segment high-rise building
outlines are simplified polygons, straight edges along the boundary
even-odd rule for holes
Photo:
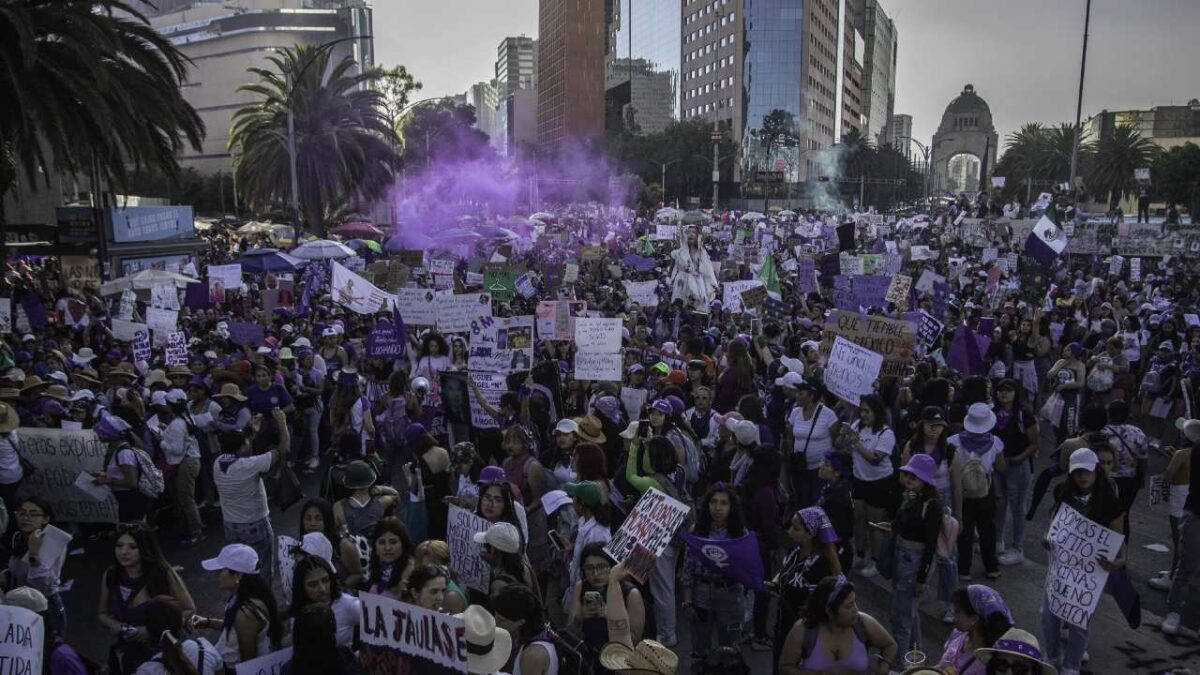
[[[670,123],[679,119],[681,17],[679,0],[611,0],[613,8],[609,31],[609,51],[606,67],[606,94],[608,114],[615,118],[607,120],[610,127],[622,124],[627,129],[636,133],[653,133],[662,130]]]
[[[497,82],[493,80],[489,82],[480,82],[473,85],[465,94],[465,102],[475,109],[476,120],[475,127],[487,134],[490,138],[494,138],[497,132],[497,107],[499,102]]]
[[[605,66],[607,19],[605,14],[606,0],[540,0],[537,80],[538,96],[537,123],[537,140],[541,150],[551,153],[601,135],[604,129],[605,113]]]
[[[495,78],[499,95],[502,99],[511,91],[518,89],[536,89],[537,65],[538,48],[536,40],[522,35],[517,37],[507,37],[502,40],[497,49],[497,58],[495,66]]]
[[[862,3],[862,13],[856,12],[856,20],[861,16],[863,32],[865,36],[865,51],[863,65],[863,80],[862,87],[865,123],[862,134],[879,145],[891,143],[889,122],[894,112],[897,49],[898,39],[894,24],[886,14],[877,0],[855,0]]]
[[[865,48],[847,0],[683,0],[682,118],[705,119],[729,129],[740,149],[739,180],[801,182],[827,173],[828,149],[839,140],[843,129],[861,129],[862,103],[860,89]]]
[[[333,47],[334,59],[350,55],[362,69],[373,65],[372,10],[366,0],[239,0],[236,4],[197,0],[156,0],[155,4],[141,3],[137,8],[149,17],[152,26],[192,61],[182,88],[184,98],[197,110],[208,131],[199,153],[187,149],[180,159],[183,166],[195,168],[203,172],[232,171],[233,157],[228,146],[230,125],[234,112],[261,99],[256,95],[238,89],[257,78],[246,71],[251,67],[271,68],[267,56],[298,44],[322,44],[341,39],[352,38]]]
[[[1098,141],[1110,137],[1116,126],[1131,126],[1144,138],[1163,148],[1169,148],[1191,142],[1200,144],[1200,99],[1190,99],[1186,105],[1175,105],[1157,106],[1144,110],[1109,111],[1105,110],[1090,118],[1086,123],[1092,141]]]
[[[495,64],[497,101],[495,111],[494,130],[491,134],[493,147],[502,155],[514,155],[520,148],[537,143],[537,103],[538,41],[525,36],[503,38],[497,49],[497,59]]]
[[[887,137],[885,142],[892,144],[908,160],[912,161],[911,149],[912,115],[892,113],[887,129]]]

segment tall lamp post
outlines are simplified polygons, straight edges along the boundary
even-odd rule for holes
[[[915,144],[921,150],[925,167],[924,188],[925,200],[928,206],[930,191],[930,158],[931,148],[927,145],[909,136],[898,136],[897,140],[903,139]]]
[[[680,162],[684,159],[682,158],[678,158],[667,162],[660,162],[661,172],[661,179],[660,184],[664,205],[666,202],[666,188],[665,184],[666,170],[670,165]]]

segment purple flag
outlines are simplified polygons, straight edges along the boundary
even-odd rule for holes
[[[32,292],[27,292],[21,297],[20,301],[28,319],[31,328],[36,329],[44,328],[48,323],[44,307],[36,294]]]
[[[317,285],[317,270],[319,264],[309,264],[305,271],[302,286],[302,292],[298,303],[297,310],[298,315],[306,314],[313,294]]]
[[[954,332],[949,352],[946,358],[947,365],[960,372],[969,375],[983,375],[985,371],[983,361],[975,335],[969,327],[960,325]]]
[[[641,256],[634,254],[629,254],[623,258],[621,262],[634,268],[639,271],[649,271],[654,269],[657,264],[657,260],[652,257]]]
[[[1129,626],[1134,629],[1140,628],[1141,622],[1140,596],[1130,580],[1127,569],[1123,568],[1109,573],[1106,590],[1113,595],[1126,619]]]
[[[407,332],[405,323],[399,310],[398,302],[393,300],[393,323],[392,327],[394,332],[396,341],[400,344],[400,353],[398,358],[404,358],[406,350],[407,338]]]
[[[753,590],[762,591],[764,582],[764,574],[757,537],[754,533],[749,532],[738,539],[707,539],[688,533],[680,533],[691,553],[699,559],[706,569],[724,576]]]

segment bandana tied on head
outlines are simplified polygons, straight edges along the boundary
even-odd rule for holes
[[[1007,621],[1010,626],[1015,625],[1011,612],[998,592],[987,586],[979,584],[972,584],[967,587],[968,598],[972,609],[980,618],[986,619],[995,614],[1001,614]]]
[[[824,509],[820,507],[809,507],[797,511],[796,515],[801,519],[809,533],[813,538],[822,543],[833,543],[839,539]]]

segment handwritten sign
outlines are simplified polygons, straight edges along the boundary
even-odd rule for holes
[[[501,373],[479,372],[470,372],[469,376],[478,388],[489,405],[495,408],[499,407],[501,397],[508,389],[505,375]],[[498,423],[479,403],[476,397],[472,393],[469,398],[472,426],[485,429],[498,427]]]
[[[113,319],[111,328],[114,338],[119,341],[128,342],[132,342],[138,333],[147,333],[149,329],[147,325],[143,323],[139,323],[117,319]]]
[[[449,548],[452,568],[456,574],[459,582],[474,590],[488,594],[491,567],[482,557],[482,548],[473,540],[473,536],[477,533],[486,531],[490,524],[486,519],[458,506],[451,505],[448,512],[447,543]]]
[[[43,652],[45,632],[43,618],[35,612],[19,607],[5,605],[0,607],[0,620],[4,624],[0,628],[3,639],[0,643],[0,663],[3,663],[3,672],[14,675],[36,675],[43,672]]]
[[[76,487],[74,483],[81,472],[91,473],[103,471],[107,446],[90,430],[43,429],[23,427],[17,430],[18,455],[35,469],[27,473],[22,483],[22,492],[41,498],[51,505],[57,520],[67,522],[118,522],[116,500],[111,496],[106,500],[98,500]]]
[[[215,281],[219,280],[222,290],[222,294],[220,299],[224,300],[223,291],[228,290],[238,289],[242,287],[242,268],[240,262],[226,265],[211,265],[207,266],[207,275],[211,289]]]
[[[855,344],[882,355],[884,362],[881,376],[901,376],[909,363],[916,340],[915,328],[908,322],[836,310],[831,313],[823,328],[826,337],[822,347],[822,354],[827,356],[832,348],[834,338],[840,336]]]
[[[417,288],[399,288],[396,292],[396,304],[407,325],[432,326],[436,324],[438,307],[434,293],[431,289]]]
[[[620,351],[622,335],[622,320],[614,318],[576,317],[575,322],[574,338],[579,351],[590,352],[616,353]]]
[[[80,290],[85,287],[94,288],[100,286],[99,258],[87,256],[61,256],[62,272],[62,277],[68,288]]]
[[[146,313],[146,323],[149,329],[157,333],[162,333],[164,340],[168,333],[174,332],[177,326],[177,318],[178,312],[175,310],[148,307]]]
[[[622,365],[620,355],[616,353],[604,353],[578,352],[575,357],[574,368],[574,375],[577,380],[604,381],[620,382],[622,378]]]
[[[135,362],[145,362],[149,361],[151,354],[151,349],[150,334],[147,330],[135,332],[132,342],[132,349],[133,357]]]
[[[639,549],[639,557],[643,558],[637,568],[647,571],[644,563],[653,564],[671,542],[676,530],[682,525],[690,509],[687,505],[655,489],[651,488],[642,495],[625,521],[604,548],[605,553],[618,563],[626,561],[634,552],[635,548]],[[644,575],[634,575],[640,581],[644,581]]]
[[[839,336],[835,338],[825,369],[824,382],[830,392],[856,406],[860,405],[861,397],[874,392],[874,384],[883,365],[883,357],[879,354],[859,346]]]
[[[1140,281],[1142,276],[1142,263],[1141,258],[1132,258],[1130,261],[1130,280],[1134,282]]]
[[[529,369],[532,365],[533,357],[533,344],[534,316],[526,316],[502,318],[483,317],[473,324],[470,337],[469,368],[473,371],[484,371],[504,373]]]
[[[1156,506],[1169,499],[1170,485],[1163,474],[1158,474],[1150,477],[1149,482],[1149,501],[1151,506]]]
[[[1088,628],[1105,589],[1108,572],[1098,564],[1101,559],[1111,561],[1115,559],[1125,539],[1123,535],[1094,522],[1067,504],[1062,504],[1050,526],[1047,535],[1051,548],[1046,578],[1046,600],[1048,609],[1057,617],[1082,628]]]
[[[739,281],[731,281],[722,283],[722,307],[728,313],[740,313],[744,311],[742,303],[742,293],[752,288],[764,285],[762,281],[758,280],[741,280]]]
[[[672,224],[656,224],[655,232],[651,239],[660,240],[673,240],[677,238],[677,226]]]
[[[177,365],[186,365],[188,358],[185,332],[176,331],[167,334],[165,354],[165,361],[168,366]]]
[[[659,284],[658,280],[640,281],[639,282],[627,281],[622,282],[625,288],[629,303],[636,303],[644,307],[656,307],[658,303],[657,289]]]
[[[912,286],[913,280],[911,276],[900,274],[893,276],[885,296],[886,301],[891,303],[901,309],[907,307],[909,294]]]
[[[437,327],[440,332],[466,332],[472,330],[472,323],[477,323],[481,317],[492,317],[491,293],[481,293],[459,294],[439,297],[437,303]]]
[[[392,650],[413,658],[420,659],[467,674],[467,645],[463,620],[452,615],[431,611],[380,595],[360,593],[361,609],[360,636],[363,644]],[[414,664],[414,672],[426,672]]]
[[[922,310],[920,313],[920,319],[917,325],[917,338],[919,342],[925,349],[929,350],[933,348],[944,329],[944,324],[933,316]]]

